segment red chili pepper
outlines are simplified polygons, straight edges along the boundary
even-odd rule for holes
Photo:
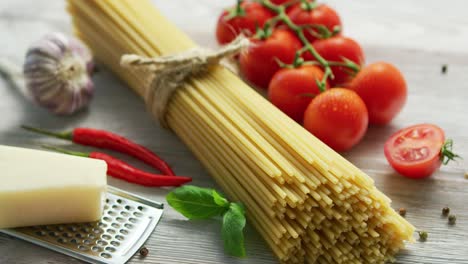
[[[29,126],[22,126],[23,129],[34,132],[62,139],[69,140],[82,145],[91,146],[104,149],[108,149],[130,155],[138,159],[159,170],[164,174],[170,176],[175,176],[175,174],[168,164],[153,152],[146,148],[123,137],[111,132],[88,128],[76,128],[69,132],[53,132]]]
[[[72,155],[92,158],[102,160],[106,162],[108,167],[107,170],[107,174],[116,178],[124,180],[133,183],[141,185],[153,187],[174,186],[179,186],[192,181],[192,178],[179,176],[169,176],[149,173],[138,169],[123,161],[101,152],[93,152],[87,153],[71,151],[59,148],[48,146],[43,146],[44,148],[67,154]]]

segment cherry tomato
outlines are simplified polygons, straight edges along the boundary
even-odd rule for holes
[[[273,17],[273,13],[259,3],[248,1],[242,2],[240,7],[242,10],[243,14],[236,15],[236,6],[224,11],[221,15],[218,20],[216,31],[217,40],[221,44],[225,44],[230,42],[236,38],[241,32],[249,36],[253,35],[258,27],[262,28],[267,20]]]
[[[320,90],[317,85],[316,80],[320,81],[323,77],[323,71],[318,67],[310,65],[302,66],[296,68],[285,68],[276,72],[269,85],[268,94],[269,100],[277,107],[294,120],[302,123],[305,110],[312,100],[312,96],[320,94]]]
[[[361,98],[354,92],[348,89],[342,88],[332,88],[322,93],[315,97],[307,108],[304,117],[304,127],[314,135],[336,151],[344,151],[348,150],[359,142],[363,137],[367,130],[368,122],[368,115],[366,107]]]
[[[441,150],[445,141],[445,135],[443,130],[437,126],[430,124],[419,124],[402,129],[393,134],[386,142],[384,148],[385,155],[388,161],[393,168],[402,175],[411,178],[423,178],[429,176],[440,167],[442,163],[441,158]]]
[[[240,54],[239,63],[240,71],[244,78],[257,87],[266,89],[272,77],[280,68],[277,60],[290,65],[294,60],[296,50],[301,49],[301,43],[293,33],[285,29],[275,29],[271,35],[265,39],[251,38],[252,45],[248,49]]]
[[[350,83],[349,88],[353,90],[361,96],[367,107],[369,114],[369,123],[374,124],[383,125],[388,123],[402,110],[407,98],[407,87],[404,78],[399,70],[392,65],[384,62],[378,62],[364,67]]]
[[[320,32],[313,26],[321,25],[326,27],[331,33],[336,26],[343,27],[339,16],[336,11],[327,5],[321,4],[317,6],[311,10],[304,9],[302,3],[298,3],[289,9],[287,14],[295,24],[303,26],[311,25],[309,29],[316,33]],[[307,39],[312,42],[318,38],[312,34],[311,34],[309,30],[305,30],[304,32]]]
[[[313,42],[313,46],[320,55],[325,59],[330,61],[343,62],[343,58],[347,58],[360,66],[364,63],[364,54],[362,49],[358,43],[352,39],[347,37],[340,36],[336,36],[328,39],[323,39]],[[353,77],[348,68],[343,66],[331,66],[335,78],[329,81],[331,86],[334,87],[341,86],[345,86]],[[316,60],[313,56],[309,51],[302,56],[307,60]]]

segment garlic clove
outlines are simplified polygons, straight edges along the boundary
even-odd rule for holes
[[[66,115],[71,114],[87,106],[92,98],[94,91],[94,86],[90,76],[93,71],[94,66],[91,54],[87,48],[80,42],[74,38],[70,38],[60,33],[52,33],[45,36],[30,47],[26,55],[23,71],[26,81],[26,85],[35,102],[40,105],[47,108],[54,113]]]

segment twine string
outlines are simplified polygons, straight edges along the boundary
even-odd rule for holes
[[[235,40],[216,51],[212,51],[201,48],[196,48],[177,54],[152,58],[143,57],[135,54],[129,54],[121,56],[121,66],[133,69],[143,69],[150,72],[151,76],[148,86],[145,90],[146,92],[145,99],[148,110],[156,116],[162,126],[167,128],[169,127],[165,118],[170,100],[177,89],[181,88],[191,77],[199,76],[209,71],[210,67],[219,64],[222,59],[237,54],[249,46],[249,40],[243,36],[239,36]]]

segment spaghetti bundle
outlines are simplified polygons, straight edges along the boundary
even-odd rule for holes
[[[404,245],[404,240],[410,240],[415,228],[390,207],[390,199],[377,190],[372,179],[281,112],[232,73],[219,65],[207,73],[191,79],[174,93],[168,105],[165,118],[168,125],[189,147],[227,194],[234,199],[242,201],[246,207],[249,220],[263,237],[280,261],[284,263],[382,263],[393,260],[395,255]],[[90,46],[98,60],[104,63],[129,84],[131,88],[147,101],[152,77],[151,72],[140,69],[127,69],[120,66],[121,55],[129,53],[149,57],[178,53],[195,47],[194,43],[155,9],[149,0],[132,1],[128,0],[68,0],[68,8],[72,16],[75,33]]]

